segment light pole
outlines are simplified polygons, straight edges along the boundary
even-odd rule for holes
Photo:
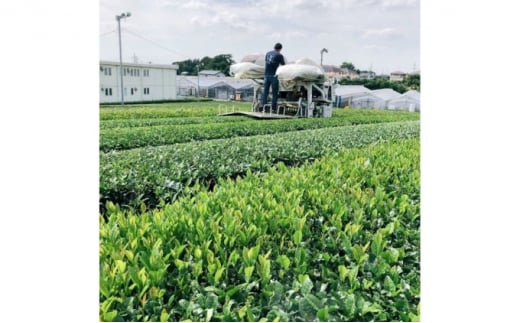
[[[128,13],[123,13],[120,15],[116,15],[116,19],[118,23],[119,46],[120,65],[120,69],[121,89],[121,105],[124,105],[124,92],[123,77],[122,56],[122,50],[121,33],[120,22],[121,18],[126,18],[131,16],[131,12],[126,12]]]
[[[321,57],[320,64],[322,67],[323,63],[322,65],[323,59],[323,55],[324,51],[326,53],[328,53],[328,50],[325,48],[324,48],[320,51]]]
[[[199,100],[200,84],[199,80],[200,78],[200,70],[198,62],[197,65],[197,93],[197,100]]]

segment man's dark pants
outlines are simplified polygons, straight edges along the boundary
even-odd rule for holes
[[[269,87],[273,88],[272,89],[272,103],[271,107],[273,112],[276,109],[277,105],[279,86],[279,82],[277,76],[274,76],[266,75],[264,79],[264,89],[262,97],[262,106],[265,106],[267,103],[267,99],[269,92]]]

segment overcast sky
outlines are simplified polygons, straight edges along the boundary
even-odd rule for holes
[[[321,49],[326,48],[329,52],[323,54],[323,64],[339,65],[346,61],[351,62],[358,68],[387,74],[397,70],[409,72],[420,69],[420,8],[418,0],[286,0],[282,1],[254,0],[150,0],[146,1],[132,0],[100,0],[100,60],[119,61],[117,26],[115,15],[131,11],[131,17],[121,21],[124,63],[134,61],[134,55],[140,63],[170,64],[175,61],[213,56],[220,54],[232,54],[234,60],[238,62],[247,54],[264,53],[272,48],[277,41],[283,44],[282,54],[290,61],[302,58],[309,58],[319,63]]]

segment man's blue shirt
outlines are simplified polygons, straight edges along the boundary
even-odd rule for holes
[[[279,65],[285,65],[284,57],[280,53],[275,50],[272,50],[266,54],[265,59],[266,64],[265,69],[265,75],[268,76],[274,76]]]

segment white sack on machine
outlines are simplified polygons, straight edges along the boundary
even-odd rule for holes
[[[308,58],[301,58],[296,61],[295,64],[306,65],[310,65],[320,67],[319,65],[312,60]]]
[[[321,83],[325,81],[325,75],[323,69],[311,60],[309,59],[300,59],[294,64],[289,64],[278,67],[276,74],[280,82],[281,89],[286,90],[290,89],[294,87],[297,81],[317,82]]]
[[[260,66],[265,66],[265,55],[258,53],[254,53],[256,54],[250,54],[245,56],[241,61],[242,62],[248,62],[253,63]]]
[[[243,62],[241,63],[237,63],[230,66],[230,75],[240,79],[260,79],[264,78],[265,67],[249,62]]]

